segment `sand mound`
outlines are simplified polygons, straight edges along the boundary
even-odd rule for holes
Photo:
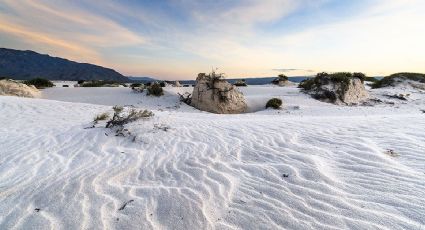
[[[4,79],[5,80],[0,80],[0,95],[5,96],[11,96],[28,97],[33,98],[40,97],[41,95],[40,91],[33,86],[29,86],[12,80],[8,80]]]

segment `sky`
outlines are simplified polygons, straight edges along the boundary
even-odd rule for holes
[[[214,68],[232,78],[240,78],[274,76],[282,73],[288,76],[313,75],[318,72],[335,72],[340,71],[363,72],[371,76],[383,76],[397,72],[425,72],[425,0],[197,0],[105,0],[99,1],[77,0],[0,0],[0,47],[34,51],[80,62],[85,62],[112,68],[127,76],[149,76],[161,79],[195,79],[198,72],[209,72]]]

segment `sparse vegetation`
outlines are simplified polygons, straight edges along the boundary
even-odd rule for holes
[[[104,80],[106,81],[100,80],[93,80],[91,81],[85,81],[81,84],[79,85],[82,87],[117,87],[121,84],[119,83],[114,81],[110,81]]]
[[[132,88],[141,87],[144,85],[141,83],[132,83],[130,86]]]
[[[136,121],[140,119],[152,117],[154,115],[151,111],[147,110],[141,110],[131,109],[126,113],[124,113],[124,108],[120,106],[114,106],[113,108],[114,112],[113,116],[106,124],[106,128],[112,128],[117,127],[122,128],[125,124]]]
[[[86,81],[84,80],[78,80],[77,83],[78,84],[80,85],[84,83]]]
[[[278,98],[273,98],[269,100],[266,105],[266,109],[268,108],[279,109],[282,105],[282,100]]]
[[[147,95],[157,96],[158,97],[164,95],[163,90],[160,84],[159,83],[155,83],[153,84],[148,87],[147,88]]]
[[[425,83],[425,74],[417,73],[395,73],[397,74],[393,74],[373,83],[372,86],[372,88],[379,88],[391,86],[395,86],[396,83],[399,82],[406,80],[416,81],[420,83]]]
[[[180,101],[186,104],[190,105],[192,100],[192,94],[191,94],[187,92],[186,92],[183,94],[178,93],[178,94],[180,97]]]
[[[94,124],[96,124],[100,121],[105,120],[109,118],[109,114],[105,112],[106,113],[103,113],[96,115],[93,121]]]
[[[51,87],[55,86],[54,85],[51,81],[46,79],[40,78],[35,78],[30,80],[24,81],[24,84],[29,85],[34,85],[36,88],[41,89]]]

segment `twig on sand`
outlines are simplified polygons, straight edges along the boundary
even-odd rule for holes
[[[130,203],[134,201],[135,200],[130,200],[126,202],[117,210],[120,211],[124,210],[126,206]]]

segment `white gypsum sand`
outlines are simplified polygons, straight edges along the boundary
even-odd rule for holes
[[[387,102],[372,106],[338,106],[317,101],[301,93],[294,87],[250,86],[241,89],[247,99],[249,109],[255,113],[235,115],[219,115],[201,112],[179,102],[175,92],[191,91],[192,88],[166,88],[165,96],[158,98],[133,93],[127,88],[63,88],[45,89],[42,97],[54,100],[0,97],[0,229],[280,229],[420,229],[425,227],[425,114],[420,110],[425,109],[425,94],[407,88],[401,91],[410,93],[408,102],[384,96],[401,92],[396,88],[373,90],[371,94]],[[138,138],[115,137],[113,131],[103,128],[83,129],[90,126],[94,116],[103,112],[112,112],[111,106],[116,104],[151,109],[156,115],[151,119],[132,123],[125,126]],[[284,110],[263,110],[266,101],[273,97],[283,98]]]

